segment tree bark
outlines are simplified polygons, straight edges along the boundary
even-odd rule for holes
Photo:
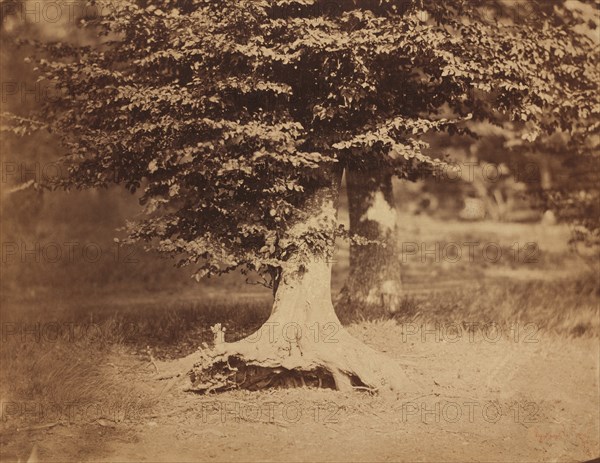
[[[258,331],[238,342],[224,342],[224,334],[219,332],[220,326],[213,327],[216,340],[214,348],[193,354],[178,364],[178,368],[193,366],[190,375],[192,385],[187,390],[203,393],[238,388],[254,390],[270,387],[313,386],[349,390],[360,388],[381,392],[398,391],[407,385],[404,371],[398,363],[375,351],[351,336],[342,326],[334,310],[331,297],[331,261],[334,245],[334,232],[337,225],[337,197],[339,190],[339,178],[329,187],[317,191],[307,205],[307,218],[292,227],[291,237],[317,224],[324,225],[330,235],[326,251],[317,255],[308,250],[287,261],[281,269],[270,317]]]
[[[397,213],[393,196],[392,175],[382,170],[372,171],[361,171],[354,169],[348,169],[346,175],[349,207],[350,233],[374,241],[385,244],[350,244],[350,274],[342,291],[338,304],[356,310],[365,311],[382,311],[393,313],[399,311],[402,288],[400,256],[397,249],[397,228],[396,221]]]

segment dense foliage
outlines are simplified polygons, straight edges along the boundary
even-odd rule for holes
[[[430,132],[469,133],[465,120],[503,124],[507,118],[518,123],[524,140],[531,143],[546,133],[568,130],[573,147],[591,147],[585,141],[598,131],[597,44],[585,35],[571,33],[584,20],[560,1],[496,2],[473,0],[428,1],[388,0],[323,1],[319,0],[242,0],[226,2],[213,0],[122,0],[102,4],[104,16],[81,23],[101,37],[98,45],[76,45],[68,41],[36,43],[38,58],[34,60],[41,79],[56,86],[53,98],[28,118],[7,117],[15,132],[48,129],[62,140],[70,176],[55,185],[70,188],[102,187],[114,182],[123,183],[132,193],[141,188],[145,217],[131,224],[131,238],[151,241],[158,249],[180,257],[180,264],[198,264],[198,275],[223,273],[237,267],[266,270],[304,249],[317,254],[332,238],[318,225],[305,229],[301,237],[289,235],[290,225],[307,219],[304,204],[315,189],[331,182],[331,171],[347,165],[356,168],[391,168],[399,176],[412,177],[434,171],[444,153],[429,157],[423,135]]]

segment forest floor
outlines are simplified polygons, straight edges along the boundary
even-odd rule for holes
[[[39,461],[173,462],[200,461],[270,461],[575,462],[600,457],[599,348],[598,276],[586,260],[572,254],[565,246],[565,229],[524,225],[500,232],[493,224],[479,227],[476,234],[467,224],[444,224],[444,242],[494,244],[504,250],[505,260],[476,257],[468,260],[414,258],[412,245],[407,247],[402,310],[397,314],[361,314],[346,310],[340,316],[353,336],[405,364],[407,387],[394,398],[310,388],[228,392],[206,396],[184,392],[172,381],[157,381],[154,361],[181,358],[213,338],[209,326],[223,322],[229,337],[241,337],[257,329],[269,314],[269,291],[255,287],[240,293],[239,287],[216,283],[197,292],[113,293],[93,298],[65,294],[59,301],[43,296],[3,298],[0,462],[24,462],[34,453]],[[425,219],[404,229],[407,236],[420,236],[417,248],[439,238],[426,232],[437,228]],[[335,269],[333,294],[337,294],[346,274],[347,248],[339,248],[340,264]],[[526,247],[535,241],[537,249]]]

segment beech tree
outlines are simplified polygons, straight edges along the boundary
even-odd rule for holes
[[[193,266],[196,279],[240,269],[268,275],[273,281],[274,299],[271,316],[260,331],[237,342],[226,342],[219,326],[214,327],[216,345],[198,351],[177,365],[191,369],[191,389],[202,392],[238,387],[257,388],[297,382],[349,390],[358,387],[376,391],[402,390],[409,380],[400,365],[351,337],[339,322],[331,303],[330,277],[335,238],[347,233],[337,225],[336,215],[342,170],[408,178],[430,174],[444,164],[443,158],[429,154],[423,136],[431,132],[467,133],[464,122],[471,119],[493,121],[508,117],[522,123],[527,139],[558,130],[570,130],[573,139],[589,137],[599,112],[596,85],[598,80],[593,40],[571,34],[555,10],[560,2],[526,2],[528,13],[500,23],[490,16],[483,1],[360,0],[335,2],[316,0],[241,0],[233,2],[210,0],[119,1],[107,3],[101,18],[83,23],[103,37],[99,46],[79,46],[66,42],[38,43],[41,57],[36,65],[41,78],[55,85],[59,96],[28,117],[8,117],[17,133],[48,129],[62,141],[69,175],[54,187],[75,188],[103,187],[115,181],[133,192],[140,191],[144,217],[129,224],[130,240],[141,240],[177,258],[178,264]],[[386,201],[386,186],[380,183]]]

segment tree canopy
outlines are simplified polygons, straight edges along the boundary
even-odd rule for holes
[[[518,123],[524,140],[531,143],[548,132],[568,131],[572,144],[582,151],[596,148],[587,141],[599,132],[597,41],[571,31],[586,21],[563,1],[413,0],[365,0],[343,1],[301,0],[243,0],[228,2],[212,0],[121,0],[103,3],[103,16],[80,24],[101,35],[99,45],[80,45],[67,42],[37,42],[36,68],[42,80],[55,86],[54,97],[27,118],[7,116],[17,133],[46,128],[62,141],[70,174],[54,186],[70,188],[102,187],[115,182],[140,193],[145,216],[130,225],[131,238],[150,241],[160,250],[178,256],[182,265],[197,264],[198,275],[219,274],[239,267],[262,271],[300,253],[318,254],[333,239],[318,222],[304,228],[300,237],[294,224],[308,219],[305,204],[312,192],[331,181],[331,171],[346,166],[392,169],[396,175],[411,178],[429,173],[444,162],[443,153],[431,156],[422,135],[432,132],[471,133],[465,120],[486,121],[500,125],[508,119]]]

